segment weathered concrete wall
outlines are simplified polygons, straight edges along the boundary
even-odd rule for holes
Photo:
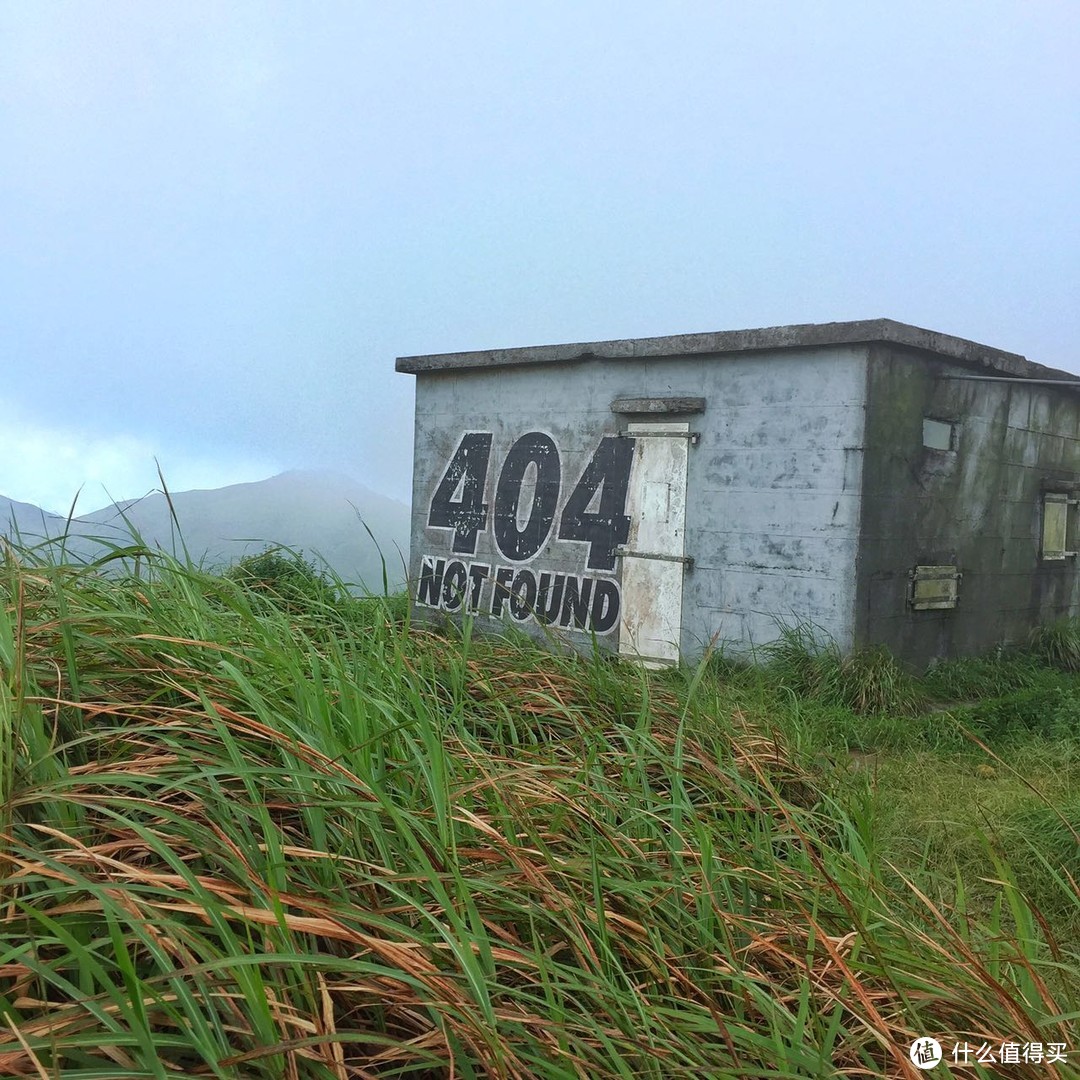
[[[1002,643],[1019,641],[1037,623],[1080,611],[1080,583],[1075,558],[1050,563],[1040,559],[1043,484],[1080,482],[1080,394],[1047,386],[956,380],[941,376],[972,372],[931,355],[889,345],[872,345],[868,373],[866,450],[863,477],[862,541],[858,559],[857,641],[884,644],[909,661],[922,666],[936,658],[980,652]],[[915,611],[908,602],[911,570],[919,564],[957,564],[963,575],[956,609]],[[955,450],[934,450],[923,447],[922,423],[925,417],[956,422]]]
[[[860,506],[866,358],[865,345],[730,356],[701,369],[709,407],[702,419],[703,442],[691,454],[686,548],[698,561],[684,588],[685,643],[699,646],[715,635],[740,651],[776,638],[778,622],[812,621],[845,648],[854,641],[855,563]]]
[[[613,532],[597,519],[619,514],[599,503],[599,489],[587,506],[595,543],[566,525],[568,505],[589,492],[580,483],[598,468],[616,489],[626,440],[612,440],[630,417],[611,412],[614,399],[671,396],[705,398],[705,412],[689,419],[702,438],[689,452],[685,551],[696,563],[684,580],[683,653],[693,656],[715,635],[741,649],[775,638],[778,620],[811,619],[846,647],[854,637],[855,577],[868,345],[855,344],[769,352],[666,358],[573,359],[542,365],[424,371],[417,379],[411,576],[413,595],[423,611],[476,609],[480,619],[509,619],[531,633],[544,633],[546,621],[585,643],[582,627],[591,621],[602,644],[616,647],[619,628],[609,620],[618,584],[619,561],[602,557]],[[430,524],[434,501],[436,522],[448,509],[459,524],[473,508],[484,523],[475,530]],[[547,597],[548,619],[531,614]],[[532,544],[541,533],[546,539],[534,553]]]
[[[633,381],[610,364],[578,361],[550,367],[436,371],[417,378],[411,564],[412,593],[420,614],[436,609],[455,614],[466,607],[482,622],[510,622],[535,635],[566,632],[577,643],[585,644],[594,625],[602,646],[617,647],[618,625],[611,621],[612,582],[618,587],[618,561],[586,540],[558,535],[578,531],[566,525],[566,506],[593,462],[606,456],[632,451],[632,443],[616,439],[620,424],[609,403],[629,386],[649,385],[648,364],[636,364]],[[453,530],[429,525],[433,504],[467,432],[475,435],[478,448],[469,470],[483,472],[480,489],[471,496],[483,521],[472,543],[454,544]],[[446,570],[453,561],[464,562],[480,584],[459,609],[447,587],[433,605],[432,575],[439,573],[439,559]],[[540,469],[530,467],[515,486],[515,469],[507,460],[516,442],[535,432],[538,447],[546,447],[543,490],[533,483]],[[536,537],[549,517],[544,544],[534,554],[510,549],[515,529],[524,529],[533,511],[544,519],[531,536]],[[521,589],[515,604],[508,602],[516,579]],[[552,617],[536,618],[535,608],[546,605]],[[501,545],[496,532],[496,517],[503,519]],[[464,490],[450,493],[455,501],[465,497]],[[529,575],[536,589],[530,600]],[[505,516],[515,510],[512,526]]]

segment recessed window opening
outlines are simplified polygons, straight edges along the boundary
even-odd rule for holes
[[[1041,556],[1043,560],[1063,560],[1076,557],[1077,500],[1062,492],[1048,492],[1043,495],[1042,539]]]
[[[924,418],[923,425],[923,446],[930,449],[950,451],[955,449],[956,425],[951,422],[938,420],[930,418]]]
[[[910,574],[911,584],[909,599],[912,608],[916,610],[934,610],[953,609],[957,607],[960,582],[963,576],[957,565],[917,565]]]

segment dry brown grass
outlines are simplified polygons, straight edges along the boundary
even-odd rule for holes
[[[1046,974],[1054,944],[1046,928],[977,927],[917,889],[887,889],[845,841],[845,821],[826,814],[783,740],[737,710],[687,734],[693,690],[630,670],[488,642],[465,650],[436,635],[377,619],[361,630],[321,608],[306,617],[249,615],[237,588],[177,570],[137,585],[7,568],[5,706],[8,764],[0,854],[0,994],[8,1027],[0,1030],[0,1075],[305,1077],[916,1076],[905,1050],[917,1033],[984,1042],[1077,1040]],[[1016,1065],[1010,1077],[1065,1077],[1056,1067]]]

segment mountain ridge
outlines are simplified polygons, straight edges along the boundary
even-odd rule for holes
[[[69,519],[32,505],[0,496],[0,531],[27,544],[67,534],[66,548],[78,557],[93,559],[107,553],[113,546],[129,543],[133,532],[149,545],[180,556],[186,555],[210,569],[218,569],[270,545],[287,547],[322,561],[346,582],[375,591],[382,591],[384,567],[389,588],[399,588],[405,580],[411,514],[407,504],[379,493],[344,473],[296,468],[263,480],[214,488],[165,493],[159,490],[135,499],[121,500]]]

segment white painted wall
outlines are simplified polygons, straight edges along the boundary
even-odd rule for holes
[[[685,551],[695,559],[695,570],[685,576],[682,643],[684,655],[694,656],[715,636],[740,652],[776,637],[778,621],[811,620],[845,647],[852,644],[865,411],[867,348],[857,345],[666,359],[609,359],[420,374],[417,378],[412,552],[414,581],[422,556],[449,550],[445,532],[426,528],[430,499],[464,430],[493,432],[492,461],[499,461],[515,440],[527,431],[548,432],[559,448],[563,478],[577,477],[603,435],[616,433],[634,418],[612,414],[611,401],[622,397],[704,396],[707,411],[687,418],[702,440],[689,451]],[[583,545],[552,540],[532,561],[534,568],[582,574]],[[495,564],[499,557],[484,534],[473,558]],[[617,632],[603,643],[617,648]],[[491,477],[486,498],[493,498]]]
[[[847,649],[853,642],[865,413],[867,349],[857,346],[720,357],[704,367],[707,411],[700,419],[702,443],[691,453],[686,550],[696,559],[694,572],[687,577],[684,605],[684,649],[699,649],[713,637],[740,653],[776,638],[779,622],[811,621]]]

